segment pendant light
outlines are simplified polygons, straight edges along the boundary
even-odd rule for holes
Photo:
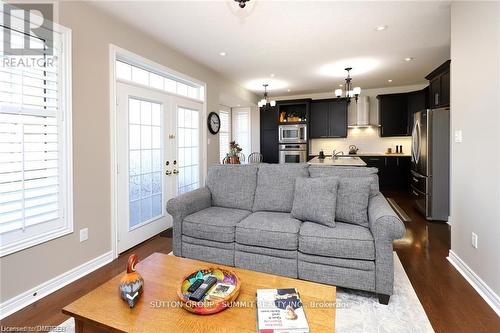
[[[262,99],[258,102],[258,106],[261,107],[263,107],[269,104],[272,107],[276,106],[276,101],[274,100],[268,100],[268,94],[267,90],[268,84],[263,84],[264,88],[264,92],[263,99]]]
[[[347,72],[347,77],[345,80],[345,94],[342,89],[337,89],[335,90],[335,94],[337,98],[348,98],[350,102],[351,97],[356,99],[356,103],[361,92],[361,88],[359,87],[352,87],[352,79],[350,75],[351,67],[344,68]]]

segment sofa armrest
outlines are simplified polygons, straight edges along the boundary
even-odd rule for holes
[[[403,223],[391,207],[381,192],[370,198],[368,209],[369,227],[376,241],[379,240],[395,240],[403,237],[405,233],[405,227]]]
[[[181,241],[182,233],[182,222],[185,217],[196,212],[207,208],[211,206],[211,193],[206,186],[171,199],[167,203],[167,212],[173,217],[173,251],[175,256],[182,256],[182,245]]]
[[[390,206],[382,193],[378,194],[370,198],[368,209],[369,227],[374,238],[375,244],[375,288],[380,297],[388,299],[388,296],[393,295],[394,271],[393,244],[393,240],[403,237],[405,230],[405,226]]]

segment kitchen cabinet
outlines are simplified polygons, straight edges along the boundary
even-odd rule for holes
[[[348,103],[346,99],[327,99],[323,100],[312,100],[310,107],[309,135],[311,139],[316,138],[340,138],[347,137],[347,115]]]
[[[278,123],[279,117],[278,112],[278,108],[276,107],[265,106],[265,107],[260,108],[260,151],[263,156],[263,162],[268,163],[278,163],[279,153],[278,148]]]
[[[416,91],[404,93],[378,95],[377,98],[379,102],[379,119],[381,127],[380,135],[383,137],[404,136],[410,136],[413,126],[413,117],[414,113],[428,108],[428,87],[424,88],[424,89]]]
[[[359,156],[367,165],[367,167],[374,167],[378,169],[379,183],[380,190],[397,189],[403,189],[405,190],[410,188],[410,156]]]
[[[430,108],[434,108],[443,107],[449,106],[450,102],[450,60],[448,60],[426,76],[426,79],[429,80],[429,94]]]
[[[278,101],[277,104],[279,123],[282,124],[287,124],[306,123],[309,115],[310,99],[300,99],[296,100],[290,100]]]
[[[409,125],[408,98],[407,93],[400,93],[396,94],[391,94],[379,95],[377,96],[379,103],[379,119],[381,127],[380,135],[383,137],[404,136],[410,135]]]

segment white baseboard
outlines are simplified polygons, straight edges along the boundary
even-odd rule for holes
[[[457,254],[450,250],[447,259],[480,295],[496,313],[500,317],[500,297],[478,276]]]
[[[0,319],[5,317],[52,293],[74,281],[86,275],[112,261],[114,252],[110,251],[66,272],[16,296],[9,299],[0,304]]]

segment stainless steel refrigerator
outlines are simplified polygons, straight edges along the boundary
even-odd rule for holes
[[[411,192],[418,210],[429,220],[434,220],[447,221],[449,216],[450,186],[450,112],[449,108],[442,108],[438,109],[430,109],[417,112],[414,115],[414,121],[412,133],[411,184]]]

